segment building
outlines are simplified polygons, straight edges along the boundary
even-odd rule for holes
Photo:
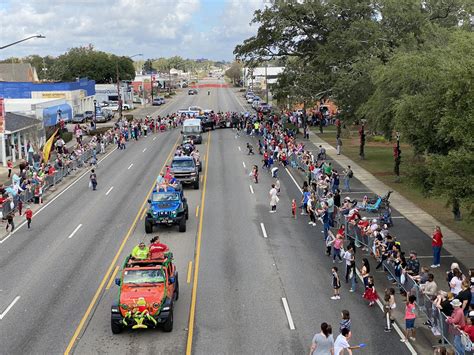
[[[7,111],[14,112],[22,114],[34,112],[35,117],[44,120],[46,126],[55,125],[60,113],[62,118],[66,119],[71,119],[74,114],[94,110],[95,81],[86,78],[71,82],[54,82],[50,83],[16,82],[0,82],[0,97],[6,99]]]

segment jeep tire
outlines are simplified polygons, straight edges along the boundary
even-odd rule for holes
[[[166,321],[164,322],[162,327],[164,332],[171,332],[173,329],[173,308],[172,306],[169,312],[169,315]]]
[[[179,225],[179,232],[182,233],[186,232],[186,219],[185,217],[181,219]]]
[[[111,329],[113,334],[119,334],[123,331],[123,327],[115,322],[117,321],[112,320],[111,323]]]
[[[146,220],[145,223],[145,231],[148,235],[149,234],[153,232],[153,227],[152,223]]]
[[[179,281],[178,274],[176,271],[176,275],[175,278],[176,276],[175,287],[175,300],[176,302],[179,298]]]
[[[188,220],[189,218],[189,212],[188,208],[186,208],[185,213],[185,219]]]
[[[198,177],[196,181],[194,182],[193,186],[195,190],[199,190],[199,174]]]

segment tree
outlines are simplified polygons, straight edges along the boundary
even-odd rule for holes
[[[153,72],[154,68],[153,67],[153,61],[151,59],[147,59],[144,64],[143,66],[143,70],[145,73],[149,73]]]
[[[234,61],[229,69],[225,71],[225,75],[230,79],[231,79],[233,84],[235,85],[241,80],[242,76],[242,71],[243,67],[241,63],[237,61]]]

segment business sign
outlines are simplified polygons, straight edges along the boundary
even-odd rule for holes
[[[42,98],[66,98],[66,94],[62,92],[42,92],[41,94]]]
[[[2,135],[5,131],[5,107],[4,98],[2,97],[0,97],[0,132]]]

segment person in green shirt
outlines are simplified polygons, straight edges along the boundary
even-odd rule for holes
[[[137,246],[134,247],[132,251],[131,256],[133,259],[142,260],[144,260],[148,258],[149,253],[149,249],[145,244],[144,242],[140,242]]]
[[[324,165],[323,169],[324,173],[328,176],[331,176],[332,174],[332,164],[329,162],[325,162]]]

